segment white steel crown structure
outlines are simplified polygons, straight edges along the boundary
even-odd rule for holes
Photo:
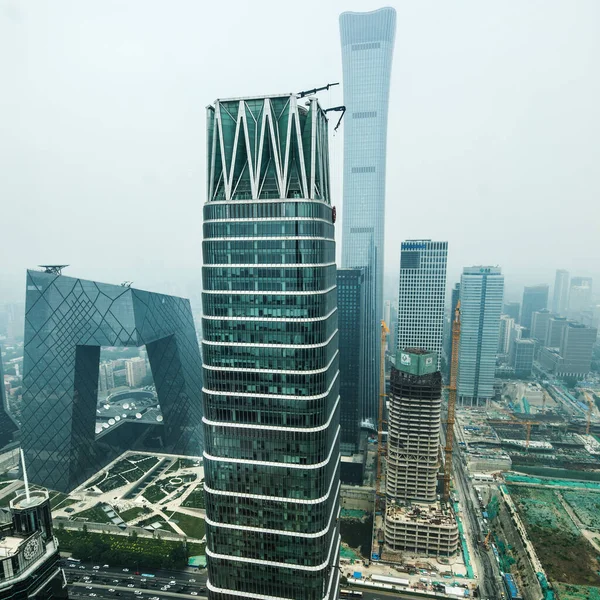
[[[337,598],[339,541],[339,385],[334,216],[329,197],[329,175],[326,118],[315,97],[300,107],[295,96],[289,95],[216,101],[208,110],[208,200],[204,207],[203,278],[204,450],[209,598],[218,599],[324,600]]]

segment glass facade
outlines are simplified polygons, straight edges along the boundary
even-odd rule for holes
[[[409,348],[419,348],[436,352],[439,370],[441,364],[446,286],[446,275],[448,243],[428,240],[409,240],[401,243],[398,312],[398,349]]]
[[[344,12],[340,17],[343,72],[344,102],[347,112],[344,124],[344,183],[342,257],[342,266],[346,268],[365,268],[364,332],[362,362],[366,385],[362,392],[361,418],[376,421],[378,394],[380,321],[382,317],[383,301],[384,226],[387,125],[390,78],[396,23],[396,10],[387,7],[367,13]]]
[[[27,281],[23,376],[22,445],[26,457],[30,481],[54,490],[68,492],[91,476],[125,449],[129,449],[153,430],[160,440],[162,451],[200,456],[202,449],[201,359],[189,300],[125,287],[28,270]],[[136,423],[118,424],[101,437],[95,434],[100,352],[101,346],[142,346],[146,347],[164,421],[150,426]]]
[[[528,286],[527,285],[524,289],[520,320],[520,325],[521,325],[529,330],[531,329],[533,313],[546,308],[548,303],[548,296],[549,290],[548,285]]]
[[[462,403],[477,404],[492,398],[500,327],[500,316],[502,312],[504,288],[504,278],[499,267],[476,267],[464,267],[460,285],[461,334],[459,348],[458,395]]]
[[[4,385],[4,376],[1,352],[0,353],[0,448],[2,448],[9,444],[13,441],[15,433],[18,431],[18,427],[16,423],[13,419],[8,407],[6,395],[6,391]]]
[[[308,107],[298,106],[296,96],[280,96],[216,101],[208,110],[208,200],[204,207],[203,270],[204,451],[208,577],[207,586],[211,600],[254,598],[318,600],[337,598],[339,543],[339,382],[334,221],[329,196],[327,121],[316,99],[310,99]]]
[[[362,374],[360,357],[363,328],[361,320],[363,316],[364,304],[363,288],[364,284],[364,272],[360,269],[337,269],[337,290],[338,312],[340,367],[341,429],[341,447],[343,452],[354,453],[358,448],[360,432],[360,391],[362,383]]]

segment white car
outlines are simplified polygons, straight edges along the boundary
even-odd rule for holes
[[[199,595],[198,594],[197,592],[193,591],[192,592],[191,590],[190,595],[195,596]]]
[[[103,567],[104,568],[109,568],[109,565],[108,564],[104,564]]]
[[[141,591],[137,590],[133,592],[135,593],[133,594],[137,595],[141,595],[142,593]]]
[[[108,591],[111,593],[115,593],[116,590],[114,588],[110,588]]]
[[[161,591],[166,591],[168,590],[170,586],[163,586],[165,587],[161,587]]]
[[[129,572],[129,569],[127,568],[123,568],[122,571],[125,572]]]
[[[177,582],[173,580],[168,583],[171,585],[175,585],[176,583]]]
[[[100,568],[100,566],[93,566],[94,571],[95,570],[99,570]]]
[[[79,569],[81,569],[85,570],[86,567],[84,566],[79,566]]]
[[[190,578],[189,583],[195,583],[196,581],[195,579],[191,579]]]
[[[93,587],[91,586],[86,586],[86,589],[89,590],[93,590]]]
[[[131,588],[135,587],[134,584],[128,584],[127,587]]]

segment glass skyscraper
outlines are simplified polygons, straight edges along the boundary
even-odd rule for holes
[[[367,383],[361,409],[361,418],[376,421],[378,397],[380,321],[383,308],[384,225],[387,124],[390,80],[396,23],[396,10],[388,7],[366,13],[344,12],[340,17],[343,72],[344,101],[347,111],[344,123],[344,181],[342,257],[342,266],[346,268],[363,268],[365,272],[365,308],[363,352],[361,359]]]
[[[334,214],[330,203],[327,120],[315,97],[298,102],[295,95],[285,95],[216,101],[208,110],[208,153],[207,201],[204,206],[203,265],[203,331],[206,519],[209,597],[213,600],[257,598],[316,600],[337,598],[339,542],[339,391]]]
[[[436,353],[437,366],[439,371],[442,351],[448,243],[428,240],[409,240],[401,243],[398,312],[398,350],[409,348],[419,348]]]
[[[532,316],[534,312],[547,308],[548,300],[548,295],[549,289],[548,285],[542,284],[543,285],[527,286],[524,289],[520,319],[520,325],[530,330],[532,323]]]
[[[140,290],[37,271],[27,271],[27,282],[24,349],[21,444],[26,457],[30,481],[57,491],[69,492],[127,449],[161,449],[168,452],[200,456],[202,449],[201,359],[189,300]],[[99,363],[101,346],[142,346],[146,348],[164,421],[146,425],[122,419],[97,436],[95,430],[98,399]],[[148,441],[148,437],[156,440],[151,446],[137,445]]]
[[[464,268],[460,285],[461,332],[459,350],[458,395],[461,402],[474,405],[492,398],[500,325],[500,317],[503,305],[504,278],[499,267],[474,266]]]

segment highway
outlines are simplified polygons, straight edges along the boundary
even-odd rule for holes
[[[206,572],[149,570],[140,568],[140,570],[117,567],[105,567],[101,565],[89,563],[74,563],[67,559],[62,561],[71,598],[111,598],[120,597],[124,600],[129,600],[133,598],[148,600],[158,598],[162,600],[169,600],[173,598],[189,599],[200,598],[206,598]],[[154,577],[143,577],[142,573],[154,574]],[[100,567],[94,570],[93,566]]]

